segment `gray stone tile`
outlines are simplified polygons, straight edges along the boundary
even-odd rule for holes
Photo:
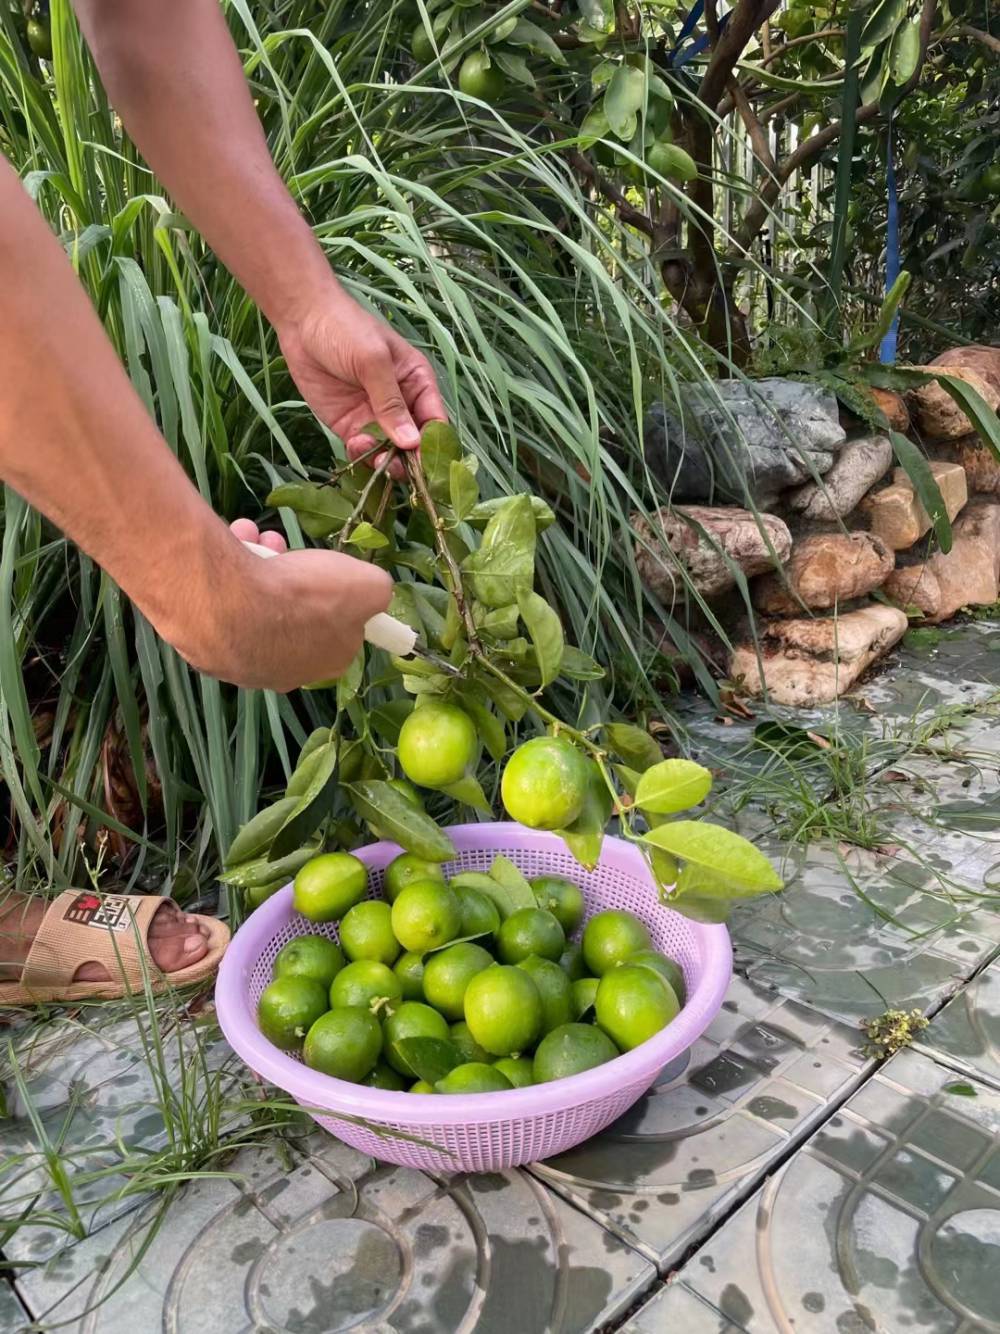
[[[670,1329],[682,1334],[742,1334],[743,1327],[735,1324],[716,1308],[712,1306],[682,1282],[673,1282],[657,1290],[656,1294],[627,1321],[620,1327],[619,1334],[663,1334]]]
[[[856,1085],[867,1065],[858,1052],[858,1032],[736,978],[721,1013],[685,1060],[665,1070],[653,1090],[613,1126],[574,1150],[532,1168],[532,1172],[667,1269],[730,1208],[752,1190],[771,1164],[825,1115],[828,1102],[845,1096]]]
[[[1000,941],[1000,916],[981,895],[958,883],[944,854],[934,853],[922,861],[898,851],[884,856],[849,848],[840,852],[812,846],[799,873],[786,866],[786,890],[781,894],[761,898],[737,909],[730,922],[738,966],[751,978],[828,1014],[853,1021],[878,1015],[889,1008],[930,1010],[993,953]]]
[[[20,1334],[27,1329],[29,1321],[28,1314],[15,1295],[11,1287],[4,1281],[0,1279],[0,1334]]]
[[[922,1035],[918,1047],[941,1061],[980,1079],[996,1088],[1000,1088],[1000,959],[987,967],[951,1000]]]
[[[239,1172],[239,1183],[205,1179],[185,1189],[158,1219],[151,1209],[137,1219],[122,1219],[22,1277],[22,1298],[37,1318],[75,1320],[88,1310],[88,1334],[125,1334],[159,1328],[229,1334],[268,1330],[333,1330],[356,1326],[412,1334],[476,1329],[477,1333],[574,1334],[604,1325],[630,1306],[656,1275],[649,1261],[522,1172],[437,1182],[416,1171],[379,1165],[330,1139],[293,1170],[273,1151],[243,1151],[226,1169]]]
[[[678,1276],[686,1287],[747,1334],[785,1334],[791,1329],[809,1334],[859,1334],[871,1330],[900,1331],[916,1327],[927,1334],[967,1334],[1000,1328],[1000,1287],[996,1280],[1000,1246],[1000,1095],[980,1084],[973,1098],[948,1093],[954,1072],[911,1050],[895,1056],[695,1254]]]

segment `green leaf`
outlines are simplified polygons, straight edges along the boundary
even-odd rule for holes
[[[680,899],[669,897],[664,901],[670,908],[694,921],[707,924],[723,923],[727,920],[732,907],[731,901],[724,898],[700,898],[688,895]]]
[[[615,21],[613,0],[578,0],[577,7],[583,20],[590,28],[607,33],[612,31]]]
[[[891,42],[889,61],[892,82],[898,86],[905,85],[917,70],[921,55],[920,20],[919,16],[914,16],[896,29]]]
[[[226,870],[219,878],[221,883],[245,889],[256,888],[279,880],[285,883],[292,879],[305,864],[320,852],[322,846],[318,843],[296,850],[274,861],[261,857]]]
[[[708,769],[690,760],[675,758],[661,761],[642,773],[635,795],[635,802],[642,810],[662,815],[675,813],[696,806],[705,799],[712,787],[712,775]]]
[[[496,497],[478,503],[466,518],[473,527],[485,528],[497,513],[510,502],[511,497]],[[532,495],[529,499],[535,520],[536,530],[539,534],[555,522],[555,514],[549,505],[539,497]]]
[[[767,857],[752,844],[729,829],[703,821],[677,821],[662,825],[642,836],[643,840],[687,862],[692,863],[729,880],[731,884],[730,892],[736,894],[741,889],[763,892],[779,890],[784,886]]]
[[[722,899],[727,901],[739,898],[752,898],[761,892],[758,888],[741,886],[730,878],[704,866],[689,861],[679,871],[676,877],[676,887],[675,892],[678,897],[694,897],[700,899]]]
[[[477,678],[477,683],[490,700],[495,704],[503,715],[511,722],[518,722],[523,717],[526,710],[526,705],[518,694],[503,682],[497,680],[492,676],[483,675]]]
[[[606,725],[604,729],[605,740],[610,750],[629,766],[640,773],[661,761],[663,757],[661,749],[657,743],[647,732],[631,724],[616,723]]]
[[[464,887],[476,890],[486,896],[496,907],[503,921],[520,908],[537,907],[537,902],[529,885],[527,893],[517,888],[501,884],[490,875],[479,872],[460,872],[450,878],[450,884],[459,888]]]
[[[606,674],[603,668],[591,657],[572,645],[565,645],[563,652],[561,666],[561,675],[576,680],[598,680],[603,678]]]
[[[492,815],[493,811],[475,774],[466,774],[460,780],[443,788],[444,793],[454,800],[478,810],[487,815]]]
[[[521,495],[509,499],[496,513],[486,527],[480,548],[465,560],[464,569],[468,573],[473,595],[488,608],[503,607],[516,601],[521,591],[530,591],[533,583],[536,534],[536,526],[530,501],[527,496]]]
[[[615,764],[612,769],[625,791],[634,799],[642,774],[626,765]]]
[[[312,482],[294,482],[281,485],[271,491],[266,500],[266,504],[279,508],[289,508],[295,513],[304,532],[313,539],[320,540],[337,532],[350,517],[352,512],[351,502],[333,487]]]
[[[952,531],[944,501],[926,458],[920,449],[905,436],[891,429],[888,433],[897,459],[909,478],[922,505],[931,519],[940,548],[945,554],[952,548]]]
[[[308,787],[322,759],[323,749],[321,747],[312,751],[300,760],[296,768],[293,772],[285,789],[286,798],[300,798]]]
[[[336,790],[338,747],[337,742],[332,740],[318,754],[319,758],[307,788],[288,815],[271,844],[269,855],[272,860],[279,859],[298,847],[313,834],[332,811]]]
[[[443,1078],[458,1065],[463,1064],[465,1059],[459,1047],[451,1040],[425,1037],[400,1038],[395,1047],[404,1062],[409,1065],[418,1078],[432,1084]]]
[[[507,39],[508,43],[515,46],[522,46],[539,55],[546,57],[554,63],[561,65],[566,64],[566,58],[551,36],[540,27],[525,19],[520,19]]]
[[[498,66],[514,81],[532,89],[536,88],[536,81],[530,69],[524,56],[518,53],[499,49],[493,53],[493,58]]]
[[[427,860],[444,862],[456,856],[454,846],[446,833],[423,811],[414,806],[384,779],[349,784],[347,792],[357,812],[370,826],[377,837],[387,838],[398,843],[406,850]]]
[[[948,1084],[943,1087],[943,1091],[953,1095],[965,1097],[978,1097],[978,1090],[972,1085],[966,1082],[956,1082]]]
[[[298,804],[294,796],[285,796],[259,812],[248,822],[242,826],[228,849],[224,860],[227,867],[234,867],[258,857],[266,851],[287,817]]]
[[[450,501],[450,465],[461,458],[461,445],[456,431],[450,423],[431,421],[426,424],[421,433],[420,456],[429,491],[436,501],[445,502]]]
[[[504,887],[522,897],[523,901],[521,906],[534,906],[535,900],[528,879],[511,860],[502,855],[497,855],[491,864],[489,874],[491,878]]]
[[[564,639],[561,621],[558,615],[545,599],[533,591],[521,591],[518,595],[517,604],[535,650],[536,658],[542,686],[547,686],[559,676],[564,650]]]
[[[582,147],[589,148],[598,140],[606,139],[610,134],[610,127],[602,100],[588,110],[579,130],[579,136]]]
[[[366,521],[358,524],[347,538],[347,542],[363,550],[372,550],[382,548],[390,545],[389,538],[372,524]]]
[[[329,727],[321,727],[315,729],[306,739],[299,753],[298,760],[299,765],[318,750],[324,747],[334,736],[333,729]]]
[[[772,719],[759,723],[753,730],[753,744],[763,749],[778,753],[787,759],[804,758],[815,755],[824,748],[822,744],[826,739],[820,733],[813,733],[799,726]]]
[[[691,155],[677,144],[659,141],[656,146],[657,150],[656,170],[665,177],[688,182],[698,177],[698,167]]]
[[[507,751],[507,736],[503,723],[487,706],[479,696],[479,692],[462,684],[456,692],[464,709],[469,713],[476,725],[476,729],[492,759],[498,762],[503,759]]]
[[[474,608],[474,620],[481,631],[501,641],[509,640],[517,637],[520,613],[517,603],[512,604],[483,613],[476,617]]]
[[[369,723],[377,735],[393,747],[397,744],[402,724],[413,710],[413,700],[400,698],[388,701],[373,708],[369,714]]]
[[[609,83],[604,99],[604,107],[611,130],[620,140],[629,141],[635,133],[638,112],[644,104],[646,84],[645,72],[628,65],[622,65],[616,70]]]
[[[479,497],[479,486],[475,476],[464,460],[453,460],[449,467],[449,481],[450,503],[457,519],[464,520],[475,507]]]
[[[659,848],[649,847],[644,850],[648,857],[650,868],[658,887],[661,891],[661,898],[664,902],[662,891],[667,890],[672,891],[679,877],[680,869],[677,860],[668,853]]]
[[[860,44],[862,50],[870,50],[890,38],[907,11],[909,0],[882,0],[865,23],[861,33]]]
[[[573,825],[557,832],[577,861],[587,869],[592,870],[597,864],[600,858],[606,827],[613,808],[613,797],[596,763],[589,761],[588,786],[582,810]]]

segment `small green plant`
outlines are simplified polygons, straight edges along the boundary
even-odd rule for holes
[[[905,1011],[890,1009],[881,1015],[862,1024],[867,1040],[863,1050],[866,1056],[882,1061],[912,1043],[918,1033],[928,1026],[928,1020],[916,1009]]]

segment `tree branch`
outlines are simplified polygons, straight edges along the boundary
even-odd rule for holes
[[[581,153],[575,150],[570,150],[568,160],[572,168],[578,173],[609,202],[613,204],[621,220],[625,223],[641,231],[651,240],[655,239],[654,225],[649,217],[629,203],[617,186],[595,168],[593,164]]]
[[[730,82],[730,91],[735,106],[748,132],[755,155],[767,170],[772,173],[776,171],[776,164],[771,151],[766,131],[752,108],[745,92],[735,77]]]
[[[1000,40],[989,33],[968,25],[960,25],[959,32],[963,35],[971,38],[985,45],[991,50],[1000,55]]]
[[[740,0],[730,17],[725,29],[714,48],[697,93],[697,99],[714,112],[726,88],[736,63],[756,30],[779,6],[781,0]]]

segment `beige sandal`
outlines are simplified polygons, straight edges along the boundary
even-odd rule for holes
[[[215,972],[231,936],[227,925],[216,919],[199,915],[198,922],[209,930],[207,954],[196,963],[166,974],[156,968],[148,948],[147,932],[155,914],[167,900],[156,895],[117,895],[69,889],[52,901],[41,923],[24,964],[20,982],[0,983],[0,1005],[16,1006],[49,1002],[70,1002],[94,999],[115,999],[144,990],[147,978],[154,993],[206,980]],[[73,982],[76,971],[86,963],[99,963],[113,980]]]

